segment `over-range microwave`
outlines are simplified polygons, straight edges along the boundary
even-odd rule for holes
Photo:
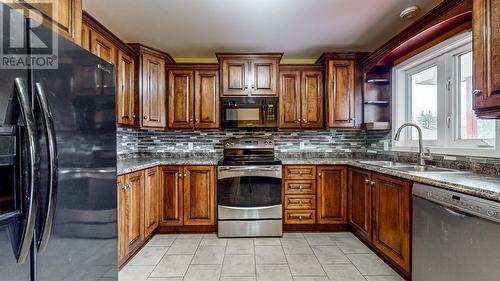
[[[223,128],[277,128],[278,120],[278,97],[225,97],[221,99],[221,123]]]

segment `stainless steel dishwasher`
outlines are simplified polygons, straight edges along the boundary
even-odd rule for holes
[[[413,230],[412,281],[500,281],[500,203],[429,186],[414,183],[413,190]]]

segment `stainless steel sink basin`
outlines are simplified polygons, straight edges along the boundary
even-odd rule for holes
[[[364,161],[359,161],[360,163],[378,166],[387,167],[412,167],[413,165],[414,164],[402,163],[394,162],[390,161],[372,160],[362,160]]]
[[[394,167],[395,170],[405,171],[407,172],[426,173],[430,173],[449,172],[457,172],[459,171],[449,169],[432,166],[418,166],[416,165],[414,166]]]

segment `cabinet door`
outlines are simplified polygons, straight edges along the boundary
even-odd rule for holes
[[[252,96],[277,96],[278,93],[277,88],[277,70],[278,64],[275,59],[260,59],[256,60],[251,60],[251,78],[248,80],[250,81],[251,93]]]
[[[89,26],[87,24],[83,23],[82,22],[81,40],[81,47],[89,51],[91,50],[90,42],[91,30]]]
[[[184,225],[215,225],[215,187],[216,183],[215,176],[215,166],[186,166],[184,169],[186,176],[184,180]]]
[[[279,106],[280,104],[280,128],[300,128],[301,114],[301,107],[300,80],[301,80],[299,71],[281,71],[279,77],[280,85],[280,89],[279,93],[280,99]]]
[[[193,71],[187,70],[171,70],[169,73],[169,91],[168,102],[169,114],[168,127],[174,129],[179,129],[194,128],[193,112],[194,102],[194,78]]]
[[[97,56],[115,65],[116,65],[116,48],[114,44],[109,40],[103,36],[99,33],[91,29],[90,36],[91,36],[90,41],[91,52]]]
[[[224,59],[222,62],[222,89],[221,96],[246,96],[249,94],[248,89],[249,65],[249,60],[233,59]]]
[[[123,260],[127,254],[127,240],[126,242],[127,234],[127,230],[129,226],[128,224],[127,215],[128,210],[127,205],[127,199],[126,180],[126,176],[122,175],[117,177],[118,212],[118,257],[119,261]]]
[[[302,128],[323,128],[323,76],[321,71],[303,71],[301,77],[301,89],[302,119],[302,123],[301,121]]]
[[[57,24],[53,25],[50,21],[51,27],[56,26],[54,31],[78,45],[82,44],[81,43],[82,13],[82,0],[25,0],[24,2],[41,12],[44,17],[53,20]]]
[[[195,105],[194,111],[195,117],[195,128],[204,129],[215,129],[219,128],[220,117],[219,104],[219,80],[218,71],[195,71],[195,95],[194,99]]]
[[[179,226],[183,225],[183,171],[182,167],[176,166],[162,166],[159,168],[160,178],[160,194],[161,198],[160,205],[160,226]]]
[[[126,219],[128,228],[127,229],[126,241],[127,247],[127,252],[133,251],[142,241],[144,236],[143,231],[143,223],[142,225],[143,218],[141,214],[143,213],[142,195],[142,191],[144,187],[144,176],[143,171],[138,171],[127,175],[127,182],[128,186],[126,190],[125,207]]]
[[[348,181],[349,185],[348,191],[349,219],[349,223],[359,234],[363,235],[366,239],[371,240],[371,200],[371,172],[354,168],[349,168],[349,177]]]
[[[494,0],[473,0],[473,38],[474,71],[475,91],[475,106],[476,114],[481,117],[487,117],[500,118],[500,74],[498,70],[500,69],[500,1]]]
[[[165,63],[163,59],[147,54],[142,54],[142,117],[142,126],[145,127],[161,128],[166,126],[166,109],[165,104],[166,104],[165,81]]]
[[[373,222],[373,244],[384,254],[397,264],[408,273],[410,269],[410,205],[411,195],[409,182],[404,180],[380,174],[373,173],[373,179],[374,183],[373,190],[374,219]]]
[[[136,116],[135,111],[134,78],[135,64],[134,59],[120,50],[118,52],[117,86],[117,123],[125,125],[134,125]]]
[[[317,181],[317,224],[347,224],[347,197],[346,168],[341,166],[318,166],[317,169],[318,174]]]
[[[346,60],[330,60],[328,66],[328,86],[327,99],[328,123],[329,127],[352,127],[355,125],[354,120],[355,79],[355,72],[354,61]]]
[[[145,238],[151,234],[155,231],[159,224],[159,202],[160,204],[159,195],[159,184],[158,167],[146,169],[145,174],[144,197],[144,232]]]

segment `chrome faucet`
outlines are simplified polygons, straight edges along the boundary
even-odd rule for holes
[[[426,166],[425,159],[430,157],[424,153],[423,141],[422,136],[422,132],[421,128],[417,125],[413,123],[404,123],[404,124],[400,126],[395,135],[394,140],[397,141],[399,140],[402,129],[406,127],[414,127],[417,129],[418,135],[418,143],[419,147],[418,164],[420,166]],[[430,150],[427,150],[428,152],[430,155]]]

